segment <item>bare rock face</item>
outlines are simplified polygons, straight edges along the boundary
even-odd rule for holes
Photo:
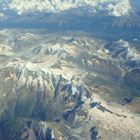
[[[22,139],[27,140],[55,140],[54,134],[52,128],[49,127],[46,122],[37,121],[33,121],[21,119],[16,119],[14,120],[9,120],[2,123],[1,122],[0,129],[4,132],[6,132],[3,135],[3,139],[6,140],[24,140]]]
[[[98,131],[96,127],[92,127],[90,131],[92,132],[90,132],[91,134],[91,140],[97,140],[98,138]]]
[[[125,81],[127,85],[133,88],[135,88],[140,89],[140,69],[136,68],[134,69],[133,69],[125,75]]]

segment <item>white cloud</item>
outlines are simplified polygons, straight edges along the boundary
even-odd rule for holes
[[[131,6],[128,0],[124,0],[122,1],[118,1],[115,5],[111,4],[108,5],[107,10],[108,10],[110,15],[117,16],[129,15],[132,9],[131,10]]]

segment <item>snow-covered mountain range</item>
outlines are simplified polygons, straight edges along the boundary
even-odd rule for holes
[[[19,14],[27,13],[32,12],[41,12],[56,13],[60,13],[60,12],[72,9],[79,9],[77,8],[86,9],[88,13],[89,12],[93,14],[100,12],[103,12],[109,15],[114,16],[119,16],[130,15],[130,13],[135,12],[135,8],[132,6],[137,5],[138,5],[136,0],[133,0],[131,3],[131,0],[91,0],[64,0],[66,1],[62,0],[12,0],[10,1],[6,0],[2,0],[1,3],[3,9],[10,9],[14,10]]]
[[[139,0],[0,0],[0,140],[140,140],[140,49],[140,4]]]
[[[122,39],[115,41],[105,40],[90,36],[84,33],[80,33],[80,35],[76,32],[66,35],[50,33],[43,33],[47,31],[34,30],[6,29],[0,31],[0,114],[0,139],[3,140],[55,140],[64,140],[68,139],[73,140],[100,140],[100,136],[104,140],[140,140],[140,121],[139,100],[140,92],[139,86],[140,80],[140,51],[137,45],[138,39],[133,42],[128,42]],[[130,91],[130,88],[135,90]],[[53,139],[48,139],[49,136]]]

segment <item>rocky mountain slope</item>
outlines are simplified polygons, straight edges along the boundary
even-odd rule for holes
[[[139,85],[140,75],[139,71],[140,67],[139,62],[140,60],[139,55],[140,53],[137,47],[137,43],[120,40],[111,42],[82,33],[71,33],[63,34],[45,33],[39,30],[31,30],[9,29],[0,31],[0,37],[1,41],[0,48],[0,106],[0,138],[4,140],[59,140],[86,140],[103,140],[116,140],[137,140],[140,138],[139,125],[140,120],[139,113]]]

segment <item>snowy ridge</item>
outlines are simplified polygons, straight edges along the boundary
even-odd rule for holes
[[[113,57],[115,58],[129,60],[129,59],[132,60],[136,60],[136,61],[140,60],[139,53],[136,49],[132,47],[130,43],[121,39],[115,42],[110,46],[107,48],[110,52]]]
[[[61,92],[68,92],[68,94],[69,96],[74,95],[78,93],[82,93],[84,99],[84,96],[87,96],[88,92],[86,88],[80,83],[73,84],[71,80],[64,76],[64,78],[62,75],[58,75],[48,70],[43,71],[43,69],[37,69],[37,68],[33,63],[29,63],[21,62],[15,61],[17,62],[11,62],[7,64],[7,65],[2,68],[6,69],[9,68],[14,70],[16,72],[14,73],[9,76],[14,75],[15,78],[13,79],[16,83],[16,86],[15,91],[22,88],[22,87],[26,87],[28,89],[32,89],[36,92],[50,93],[54,92],[54,94],[53,96],[57,96],[55,94],[59,94],[55,92],[57,91],[58,92],[60,91],[56,88],[61,88]],[[11,79],[11,77],[8,77],[5,79],[6,81]]]

